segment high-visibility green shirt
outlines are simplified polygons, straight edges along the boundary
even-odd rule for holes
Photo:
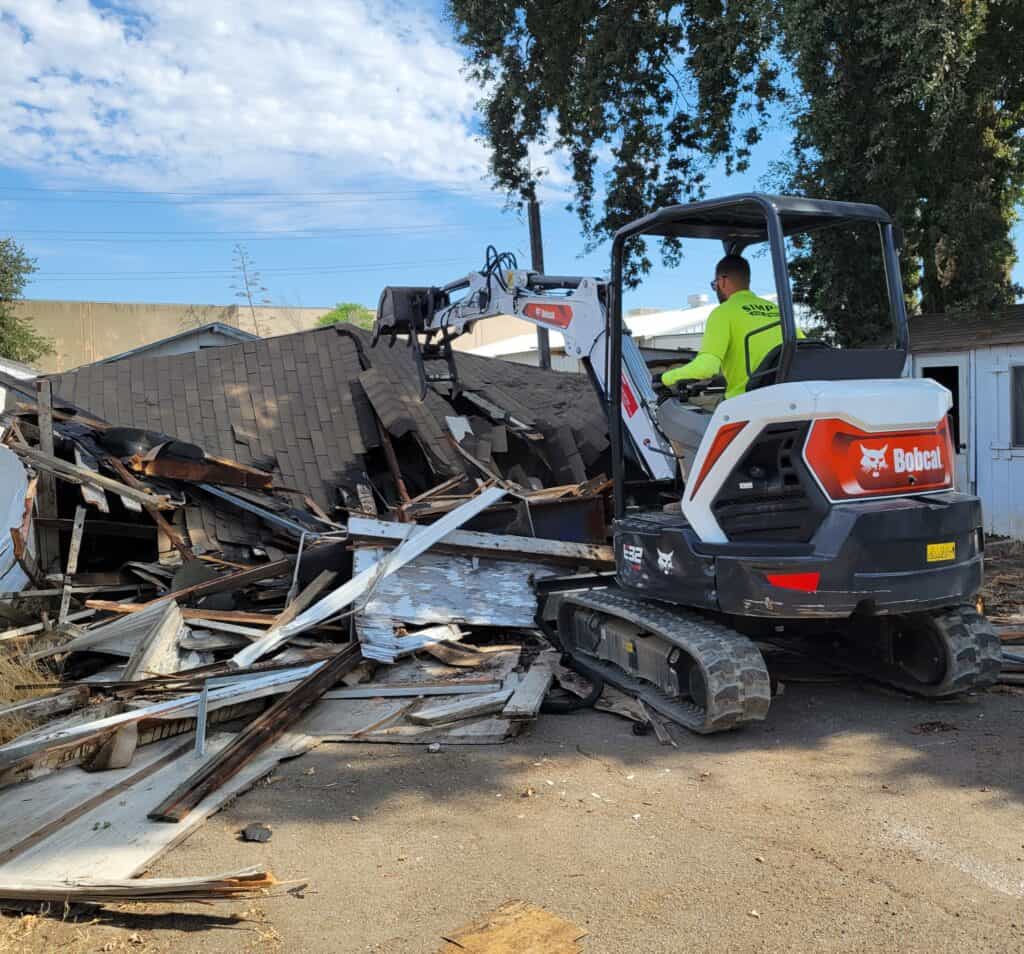
[[[749,333],[767,325],[776,324],[752,336],[749,343],[750,369],[755,371],[768,353],[782,342],[779,308],[776,303],[759,297],[748,289],[735,292],[723,303],[714,309],[709,316],[697,358],[688,363],[665,372],[662,376],[663,385],[670,386],[682,380],[701,380],[722,373],[726,380],[726,398],[745,392],[748,381],[745,341]],[[798,337],[804,337],[803,333],[798,331]]]

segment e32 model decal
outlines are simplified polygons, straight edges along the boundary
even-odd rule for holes
[[[638,545],[630,544],[624,544],[622,550],[624,563],[634,570],[641,570],[643,562],[643,547]]]

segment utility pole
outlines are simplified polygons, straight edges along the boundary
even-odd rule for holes
[[[528,216],[531,252],[531,266],[533,271],[544,274],[543,250],[539,204],[535,198],[531,198],[528,207]],[[539,367],[546,369],[551,369],[549,333],[547,329],[537,325],[537,332]]]

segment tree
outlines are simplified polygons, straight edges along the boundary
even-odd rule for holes
[[[15,314],[14,306],[21,299],[29,278],[36,270],[36,264],[11,237],[0,239],[0,356],[24,363],[31,363],[46,355],[55,353],[52,340],[36,332],[30,320]]]
[[[909,307],[927,312],[995,308],[1012,302],[1019,291],[1010,278],[1015,255],[1010,235],[1016,209],[1024,195],[1024,76],[1021,52],[1009,39],[1024,30],[1024,13],[1020,4],[939,0],[911,4],[849,3],[844,0],[786,0],[783,7],[783,47],[808,102],[794,119],[794,152],[787,185],[805,194],[876,202],[891,212],[905,231],[904,280]],[[797,262],[797,292],[836,330],[841,341],[854,344],[876,338],[882,327],[868,316],[877,315],[877,288],[866,284],[864,263],[877,249],[877,236],[862,236],[859,254],[838,256],[835,238],[822,234]]]
[[[911,306],[932,310],[999,305],[1014,298],[1009,272],[1015,257],[1009,235],[1024,180],[1024,72],[1018,38],[1024,33],[1024,5],[1010,0],[912,0],[898,5],[877,0],[758,0],[725,4],[720,0],[648,0],[640,5],[590,1],[489,3],[482,0],[449,0],[449,12],[473,75],[484,89],[481,105],[493,179],[515,205],[532,197],[543,171],[530,165],[531,145],[563,148],[570,158],[576,210],[589,245],[607,238],[622,224],[659,206],[704,197],[710,168],[720,163],[727,172],[743,171],[770,118],[786,108],[793,133],[792,150],[775,165],[773,186],[783,191],[879,203],[895,214],[906,235],[906,290]],[[863,236],[832,264],[824,265],[836,241],[826,233],[807,244],[794,266],[796,294],[818,312],[842,342],[865,340],[879,329],[863,316],[877,299],[877,287],[865,289],[866,257],[877,254],[877,237]],[[636,242],[625,274],[634,285],[652,265],[647,247]],[[678,248],[667,241],[663,252],[669,265],[678,257]]]
[[[530,147],[533,143],[565,149],[570,158],[575,188],[573,205],[591,247],[627,222],[659,206],[704,197],[709,168],[720,160],[728,170],[744,171],[766,121],[768,103],[786,98],[772,57],[771,0],[747,0],[722,8],[721,0],[692,0],[688,5],[657,0],[633,4],[578,0],[494,4],[485,0],[449,0],[449,12],[459,39],[468,49],[470,72],[486,90],[481,103],[484,130],[491,149],[490,169],[496,183],[516,205],[532,198],[543,171],[530,166]],[[652,264],[643,242],[637,241],[627,264],[626,281],[635,285]],[[669,262],[677,261],[678,247],[669,241],[663,248]],[[598,202],[599,180],[603,180],[604,201]]]
[[[358,303],[345,302],[337,304],[335,308],[319,318],[317,322],[317,326],[329,326],[339,322],[347,322],[367,330],[372,329],[375,319],[375,311]]]
[[[261,334],[255,309],[257,305],[264,307],[272,304],[267,288],[262,283],[262,279],[246,249],[242,244],[235,244],[233,252],[233,265],[236,271],[236,280],[232,287],[235,292],[235,296],[248,304],[253,322],[255,331],[257,335]]]

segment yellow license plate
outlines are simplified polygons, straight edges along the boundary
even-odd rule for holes
[[[926,558],[928,563],[946,561],[955,559],[956,555],[956,546],[955,542],[930,543],[927,546]]]

